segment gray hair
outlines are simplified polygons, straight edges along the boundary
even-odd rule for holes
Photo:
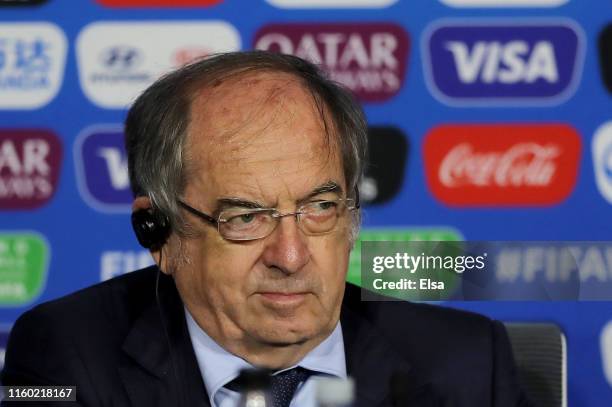
[[[330,128],[338,144],[349,195],[353,195],[362,176],[365,163],[367,146],[367,126],[362,109],[348,90],[327,78],[318,67],[298,57],[262,51],[249,51],[217,54],[187,65],[163,76],[141,94],[130,109],[125,122],[125,138],[130,182],[134,196],[148,196],[154,209],[167,217],[172,230],[180,234],[185,234],[185,224],[177,203],[186,185],[187,167],[185,146],[187,131],[190,120],[190,108],[197,91],[244,73],[266,71],[289,73],[299,79],[312,96],[321,115],[329,141]],[[360,221],[359,210],[355,215],[350,240],[355,241]],[[327,114],[331,116],[331,127],[328,121]]]

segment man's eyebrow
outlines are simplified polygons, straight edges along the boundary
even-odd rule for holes
[[[300,199],[300,203],[306,201],[318,195],[326,193],[334,193],[338,195],[342,195],[342,188],[339,184],[334,181],[327,181],[327,182],[315,188],[304,198]]]
[[[255,201],[251,201],[236,197],[226,197],[217,199],[217,208],[214,213],[217,214],[224,209],[237,207],[253,209],[268,208],[270,207]],[[342,187],[337,183],[333,181],[329,181],[315,188],[309,193],[304,198],[300,199],[298,203],[304,202],[318,195],[326,193],[334,193],[342,196]]]
[[[245,200],[240,198],[229,197],[227,198],[221,198],[217,200],[217,208],[216,212],[218,212],[229,207],[237,207],[248,208],[252,209],[265,208],[263,204],[257,202]]]

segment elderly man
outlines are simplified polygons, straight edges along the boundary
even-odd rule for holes
[[[272,389],[277,407],[313,405],[313,376],[354,377],[358,406],[516,406],[524,403],[514,372],[510,348],[502,325],[477,315],[432,306],[403,303],[361,303],[358,289],[345,284],[349,255],[358,230],[360,217],[357,185],[362,172],[366,146],[366,126],[362,112],[345,90],[324,78],[315,66],[295,57],[259,52],[222,54],[191,64],[160,79],[141,95],[130,110],[126,123],[126,138],[131,184],[135,194],[132,220],[139,242],[151,250],[157,266],[126,275],[30,310],[13,326],[2,383],[12,385],[77,385],[77,401],[84,406],[236,406],[239,396],[234,381],[243,367],[263,367],[274,371]]]

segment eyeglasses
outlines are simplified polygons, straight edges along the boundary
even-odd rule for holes
[[[359,209],[359,200],[347,198],[331,200],[320,200],[309,202],[299,207],[296,212],[282,213],[273,208],[233,208],[222,210],[216,218],[202,212],[188,205],[182,201],[178,200],[180,206],[197,217],[217,227],[219,233],[224,239],[232,241],[246,241],[264,238],[273,232],[283,217],[294,216],[301,231],[308,235],[321,235],[332,231],[336,226],[339,219],[348,211]]]

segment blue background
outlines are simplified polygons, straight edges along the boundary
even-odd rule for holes
[[[260,0],[227,0],[213,7],[148,9],[144,8],[112,9],[87,0],[51,0],[39,7],[0,7],[0,21],[5,22],[49,21],[57,24],[65,32],[69,46],[63,84],[59,93],[48,105],[36,110],[0,110],[0,128],[49,128],[63,141],[64,156],[58,190],[50,202],[35,211],[0,211],[0,230],[34,230],[44,235],[50,244],[51,254],[47,285],[36,303],[46,301],[100,281],[100,256],[103,251],[141,251],[131,231],[128,213],[111,214],[100,212],[88,205],[79,194],[72,151],[76,137],[86,127],[97,124],[122,123],[126,111],[98,108],[86,98],[79,84],[75,51],[75,41],[79,32],[86,24],[97,21],[145,20],[224,20],[239,30],[243,48],[252,46],[254,33],[265,24],[289,22],[391,22],[401,25],[410,36],[411,44],[405,84],[397,95],[384,103],[364,105],[370,125],[400,127],[408,139],[411,147],[402,190],[394,199],[383,205],[367,208],[366,227],[413,227],[446,226],[456,228],[467,240],[610,240],[612,225],[611,206],[599,193],[595,183],[591,153],[591,139],[598,126],[612,118],[611,96],[605,89],[600,74],[597,38],[601,30],[612,21],[612,4],[607,0],[570,0],[567,4],[552,8],[483,8],[467,9],[451,8],[436,0],[401,0],[388,8],[331,10],[327,9],[283,10]],[[586,57],[578,89],[567,101],[553,107],[459,108],[446,106],[432,96],[425,84],[421,51],[421,35],[429,23],[445,17],[461,18],[484,17],[567,17],[579,24],[586,35]],[[565,122],[575,127],[582,138],[583,145],[576,187],[568,198],[558,205],[542,208],[496,208],[460,209],[447,207],[435,199],[426,186],[421,146],[424,137],[432,127],[445,123],[469,123],[473,122],[536,123],[549,122]],[[566,333],[568,348],[569,406],[612,406],[612,389],[605,379],[602,366],[599,336],[602,328],[612,317],[612,302],[547,302],[529,303],[507,302],[454,303],[458,307],[474,310],[505,321],[554,321]],[[22,307],[0,309],[0,323],[10,324],[33,303]]]

